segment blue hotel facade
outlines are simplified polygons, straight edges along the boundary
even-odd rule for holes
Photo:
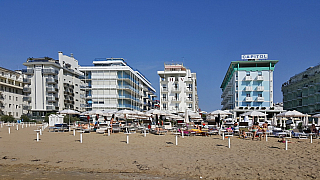
[[[238,61],[233,61],[231,62],[223,81],[221,85],[222,93],[221,97],[222,99],[221,105],[223,110],[232,110],[239,113],[244,112],[251,110],[274,111],[273,103],[273,74],[275,65],[279,60],[268,60],[248,59],[250,60]]]

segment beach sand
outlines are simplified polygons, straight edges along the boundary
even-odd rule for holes
[[[109,136],[93,133],[83,135],[83,143],[79,143],[80,137],[79,132],[74,137],[72,132],[48,132],[47,128],[37,143],[35,127],[21,128],[17,131],[11,127],[11,134],[8,134],[8,128],[4,126],[0,131],[0,179],[320,179],[319,153],[320,139],[314,139],[312,145],[309,139],[290,139],[295,143],[288,143],[288,151],[285,150],[285,144],[278,142],[279,138],[269,137],[267,142],[247,139],[243,140],[236,137],[231,137],[231,148],[228,148],[228,139],[222,140],[221,136],[215,135],[207,137],[200,136],[179,138],[177,147],[175,143],[175,136],[169,133],[164,136],[149,134],[145,137],[139,133],[129,135],[130,144],[126,144],[126,136],[122,133],[116,133]]]

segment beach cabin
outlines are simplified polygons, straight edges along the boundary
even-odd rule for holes
[[[54,126],[56,124],[62,124],[63,122],[63,120],[64,116],[60,115],[51,114],[50,116],[49,114],[49,126]]]

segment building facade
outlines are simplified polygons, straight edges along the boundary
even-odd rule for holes
[[[83,72],[84,76],[83,82],[86,84],[80,88],[85,92],[85,103],[82,105],[87,111],[92,110],[116,110],[127,109],[140,111],[153,109],[155,102],[155,90],[148,79],[137,70],[135,70],[128,65],[123,58],[105,58],[101,59],[95,59],[93,62],[93,66],[84,66],[80,67],[80,71]]]
[[[220,87],[222,90],[222,96],[221,94],[222,101],[221,103],[223,111],[227,109],[232,110],[236,113],[242,113],[246,111],[251,110],[274,111],[273,103],[273,72],[276,64],[279,60],[270,60],[248,59],[250,60],[238,61],[233,61],[231,62],[223,81]]]
[[[23,113],[23,74],[19,71],[13,71],[0,67],[0,108],[3,114],[6,115],[10,115],[17,119],[18,118],[20,118]]]
[[[159,71],[157,72],[160,77],[160,110],[167,110],[171,112],[185,112],[186,110],[190,110],[195,112],[199,111],[198,103],[197,84],[197,80],[196,73],[192,73],[191,70],[184,67],[182,63],[164,63],[164,71]]]
[[[80,111],[82,110],[80,106],[83,102],[83,99],[81,97],[83,93],[80,89],[82,82],[80,79],[83,74],[79,71],[79,67],[78,62],[73,56],[74,55],[68,56],[62,54],[64,53],[58,52],[59,60],[55,60],[51,58],[47,57],[41,58],[28,58],[26,62],[22,64],[28,68],[21,70],[25,75],[23,91],[25,95],[23,99],[27,102],[24,108],[26,110],[34,116],[43,116],[49,112],[55,112],[60,111],[64,109],[72,109]]]
[[[311,67],[300,73],[292,77],[286,82],[282,84],[282,88],[281,90],[283,94],[283,105],[285,110],[295,110],[299,111],[303,113],[314,114],[320,113],[320,65],[316,65],[318,66]]]

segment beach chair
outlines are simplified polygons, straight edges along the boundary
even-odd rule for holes
[[[121,131],[120,124],[116,123],[114,124],[112,124],[112,130],[113,134],[115,132],[120,132]]]

